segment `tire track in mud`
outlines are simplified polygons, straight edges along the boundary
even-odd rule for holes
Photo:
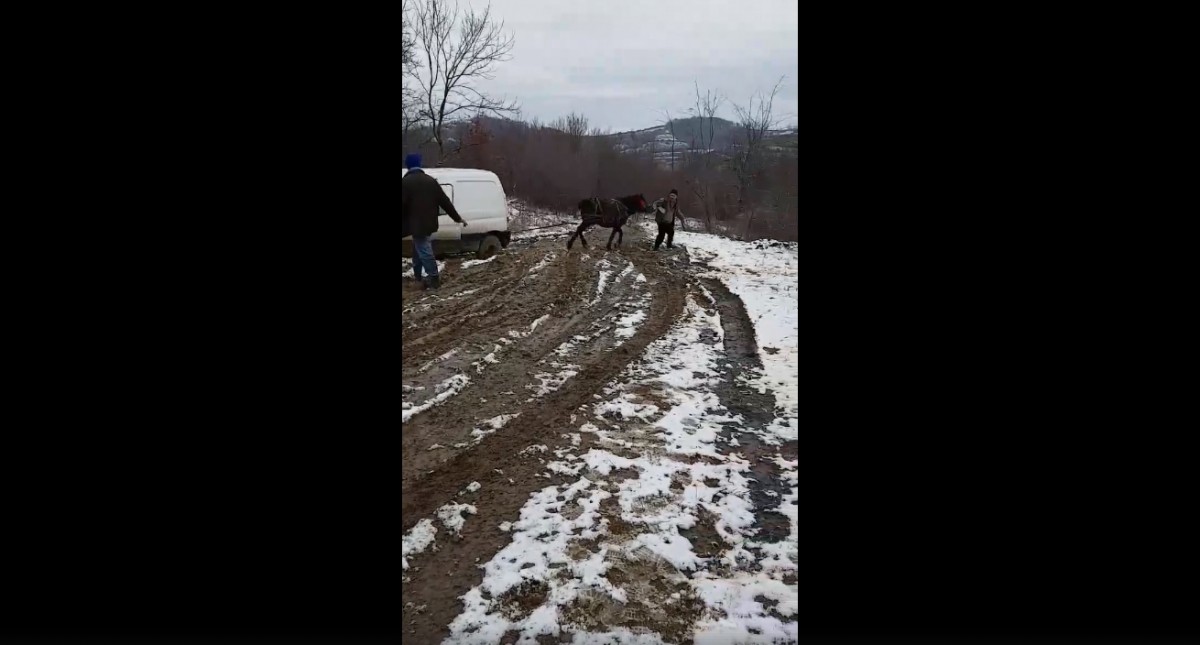
[[[600,299],[590,298],[595,287],[591,269],[579,268],[588,261],[578,258],[562,258],[563,270],[552,264],[542,271],[555,270],[554,278],[543,279],[531,274],[521,279],[538,278],[529,288],[537,290],[540,301],[530,302],[529,296],[512,305],[509,315],[496,315],[488,325],[465,330],[442,318],[436,323],[457,329],[453,344],[439,344],[419,353],[416,359],[405,357],[405,389],[429,388],[448,375],[469,378],[466,386],[440,406],[429,408],[405,421],[401,440],[406,465],[402,485],[406,485],[467,450],[489,433],[509,424],[508,432],[519,432],[530,417],[528,410],[544,408],[554,400],[530,391],[568,386],[574,380],[590,378],[590,364],[628,358],[631,349],[616,344],[626,342],[612,336],[614,321],[648,295],[646,287],[633,281],[634,266],[616,255],[594,262],[616,278],[607,282],[621,287],[611,289]],[[471,315],[470,309],[458,315]]]
[[[501,254],[482,268],[475,268],[465,275],[449,272],[442,289],[428,294],[406,309],[402,365],[406,367],[429,360],[478,333],[490,330],[509,329],[533,318],[527,315],[533,306],[550,304],[540,294],[568,291],[579,281],[580,266],[576,263],[556,262],[538,272],[547,282],[541,290],[531,292],[532,283],[523,280],[533,265],[528,256]]]
[[[402,522],[405,533],[422,519],[434,518],[441,505],[457,502],[475,507],[455,537],[439,525],[434,546],[413,558],[402,588],[404,630],[415,642],[441,642],[449,633],[447,627],[463,609],[459,597],[483,580],[481,565],[511,541],[499,524],[515,520],[531,494],[557,482],[546,478],[543,460],[518,456],[524,448],[541,443],[551,450],[570,442],[562,438],[615,377],[680,318],[688,292],[698,298],[701,287],[721,316],[725,352],[716,393],[722,404],[741,421],[726,425],[719,451],[749,460],[757,541],[772,542],[788,538],[788,517],[775,512],[788,489],[776,459],[796,460],[797,442],[763,441],[775,416],[774,396],[743,383],[739,377],[762,370],[753,326],[740,299],[715,278],[694,278],[687,254],[652,254],[639,236],[632,235],[623,252],[571,251],[538,241],[514,253],[492,278],[467,280],[460,290],[492,288],[491,293],[454,313],[447,310],[457,299],[431,303],[430,314],[405,317],[422,335],[413,339],[418,358],[411,358],[405,339],[405,376],[454,349],[460,353],[428,370],[438,378],[457,369],[469,374],[472,383],[444,406],[428,409],[404,424],[404,475],[402,485]],[[617,314],[628,311],[637,271],[646,277],[642,291],[650,294],[645,320],[620,347],[614,347],[611,325]],[[500,365],[488,365],[480,372],[467,367],[476,354],[467,349],[472,343],[488,345],[511,330],[529,330],[530,323],[549,314],[547,321],[506,347]],[[559,389],[531,401],[525,386],[536,384],[535,373],[555,371],[556,350],[569,344],[572,351],[560,361],[579,368]],[[457,449],[449,441],[463,442],[482,417],[518,414],[501,428]],[[599,295],[600,261],[610,261],[608,283]],[[703,520],[687,538],[699,544],[707,525]],[[453,331],[433,335],[430,325],[449,325]],[[634,272],[625,271],[616,258],[631,260]],[[452,447],[431,451],[427,447],[436,440]],[[542,276],[523,275],[539,264]]]
[[[774,512],[790,489],[776,459],[797,460],[798,442],[793,440],[774,445],[763,439],[771,434],[767,428],[776,417],[774,395],[769,391],[761,392],[748,385],[738,382],[738,376],[760,373],[763,368],[758,349],[754,327],[741,300],[718,280],[711,278],[699,278],[700,282],[714,298],[724,331],[725,364],[720,370],[721,379],[716,388],[719,400],[732,413],[741,416],[741,423],[730,424],[721,435],[727,440],[718,444],[723,454],[738,453],[753,464],[746,477],[753,482],[751,493],[759,541],[774,542],[787,538],[790,532],[789,519],[784,515]],[[729,439],[736,439],[736,444],[730,445]]]
[[[438,643],[448,635],[447,626],[461,610],[460,596],[483,579],[477,564],[488,560],[508,542],[508,535],[497,528],[502,522],[514,520],[532,493],[552,483],[541,477],[544,466],[536,460],[517,458],[521,450],[533,444],[555,445],[572,426],[573,418],[651,342],[664,334],[682,313],[689,282],[683,273],[666,269],[632,236],[623,251],[606,254],[592,250],[588,261],[579,250],[552,249],[557,256],[541,271],[556,269],[561,278],[550,282],[560,291],[552,291],[534,281],[543,306],[552,301],[571,303],[575,315],[558,321],[545,335],[529,336],[535,343],[505,357],[521,356],[504,369],[486,370],[479,376],[477,392],[519,391],[563,343],[584,335],[597,337],[580,343],[575,354],[565,359],[578,364],[578,371],[558,389],[532,401],[495,403],[490,399],[479,409],[465,410],[449,404],[421,413],[404,426],[405,471],[402,486],[402,524],[405,532],[422,519],[433,517],[440,506],[452,502],[470,503],[476,509],[453,539],[439,531],[436,550],[424,551],[405,574],[403,619],[407,634],[418,642]],[[631,288],[638,271],[647,279],[640,289],[650,294],[645,321],[617,348],[601,339],[613,340],[614,333],[596,333],[593,325],[628,309],[620,305],[638,290]],[[458,451],[428,451],[420,444],[433,437],[468,431],[477,418],[499,409],[520,414],[500,430],[482,437],[477,444]],[[589,308],[582,305],[596,298],[600,259],[608,257],[614,268],[602,298]],[[520,307],[528,313],[509,319],[508,326],[545,315],[541,306]],[[620,274],[619,256],[633,263],[634,271]],[[446,344],[431,346],[427,355],[446,349]],[[435,465],[431,473],[415,467],[422,465]],[[465,491],[471,482],[479,482],[479,489]],[[469,387],[455,398],[465,397],[473,390]]]
[[[561,432],[570,427],[570,417],[632,360],[652,341],[664,333],[682,311],[686,285],[679,276],[650,282],[651,298],[647,320],[627,342],[610,352],[591,350],[595,360],[583,366],[558,389],[532,401],[504,402],[485,407],[469,404],[455,405],[453,399],[445,405],[430,410],[404,424],[406,470],[402,492],[403,498],[404,531],[449,500],[470,481],[485,483],[483,478],[495,478],[497,483],[505,482],[505,477],[494,472],[497,456],[515,454],[531,443],[553,443]],[[413,457],[421,461],[421,442],[472,427],[476,418],[500,410],[507,414],[520,414],[501,430],[484,436],[477,444],[437,460],[438,466],[431,474],[414,467]],[[527,355],[506,368],[485,372],[479,380],[478,392],[494,392],[502,386],[515,392],[520,389],[512,377],[516,371],[527,375],[538,368],[535,359],[543,359],[557,346],[551,342],[543,345],[540,355],[524,350]],[[568,326],[551,337],[561,341],[574,334],[578,328]],[[468,397],[473,389],[467,388],[458,397]]]

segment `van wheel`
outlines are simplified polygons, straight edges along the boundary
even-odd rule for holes
[[[487,259],[497,254],[501,248],[500,240],[494,235],[487,235],[482,241],[477,252],[477,259]]]

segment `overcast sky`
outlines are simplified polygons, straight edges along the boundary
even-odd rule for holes
[[[491,0],[492,12],[516,38],[511,60],[497,65],[494,80],[482,82],[487,91],[520,101],[523,119],[537,117],[545,122],[573,111],[587,115],[591,127],[609,128],[614,132],[650,127],[661,123],[663,110],[670,109],[672,116],[687,116],[685,109],[695,104],[693,81],[699,82],[701,93],[710,87],[744,106],[757,91],[767,92],[781,76],[786,76],[774,105],[774,112],[787,120],[785,125],[796,124],[798,108],[798,4],[793,0],[758,0],[742,3],[719,0]],[[733,119],[733,109],[726,103],[717,116]],[[469,0],[472,5],[482,10],[488,0]]]

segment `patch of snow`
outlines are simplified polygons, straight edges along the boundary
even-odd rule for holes
[[[617,330],[613,333],[620,338],[631,338],[637,331],[636,326],[645,320],[647,316],[645,310],[639,310],[630,314],[623,316],[616,321]]]
[[[408,557],[423,552],[429,545],[434,543],[434,539],[437,531],[430,519],[422,519],[407,533],[402,537],[402,570],[409,569]]]
[[[510,421],[520,415],[520,412],[511,414],[503,414],[489,419],[482,422],[480,426],[472,431],[471,434],[477,444],[481,440],[486,436],[502,428]]]
[[[614,555],[629,558],[645,553],[681,571],[694,571],[693,580],[678,578],[722,618],[703,619],[697,642],[717,643],[734,633],[748,642],[770,642],[769,637],[788,638],[795,633],[795,623],[783,623],[754,599],[760,596],[780,602],[775,609],[784,617],[796,614],[796,603],[782,596],[796,590],[772,577],[794,569],[795,559],[788,555],[760,573],[744,572],[747,562],[756,559],[752,552],[755,516],[751,496],[750,463],[735,456],[723,456],[716,450],[721,424],[734,422],[712,393],[718,365],[724,361],[722,343],[704,342],[701,331],[723,338],[719,315],[703,308],[688,296],[683,318],[662,338],[650,343],[640,360],[626,369],[619,378],[657,390],[669,403],[667,411],[635,400],[635,395],[608,387],[617,397],[592,404],[595,417],[627,419],[649,425],[657,433],[622,442],[628,445],[640,440],[640,457],[626,457],[596,447],[577,457],[564,448],[555,452],[561,460],[546,464],[548,471],[579,478],[565,487],[548,487],[533,495],[522,508],[520,521],[512,525],[512,542],[484,566],[484,582],[463,596],[464,612],[452,623],[450,643],[489,643],[509,630],[521,632],[521,643],[540,635],[561,633],[561,610],[583,591],[605,593],[619,603],[627,600],[625,588],[613,585],[606,576]],[[538,580],[549,587],[547,601],[522,621],[510,621],[484,593],[494,598],[527,580]],[[714,528],[725,543],[716,559],[735,572],[722,577],[703,570],[709,559],[698,556],[690,541],[679,532],[696,526],[702,512],[718,518]],[[660,643],[658,634],[633,634],[619,629],[602,633],[575,633],[575,642],[635,642]],[[612,520],[598,512],[602,501],[615,499],[624,523],[641,528],[632,534],[611,535]],[[575,561],[567,552],[573,540],[599,540],[599,550]],[[585,432],[605,438],[621,435],[620,426],[603,430],[593,423],[583,423],[570,440]],[[637,472],[636,477],[599,487],[593,479],[609,477],[617,470]],[[671,455],[704,454],[711,460],[688,463]],[[798,542],[775,547],[789,554]],[[672,485],[675,481],[687,481],[681,493]],[[569,576],[555,575],[564,567]]]
[[[709,612],[697,623],[693,642],[709,644],[797,642],[798,586],[782,580],[798,571],[798,460],[772,459],[790,490],[776,497],[781,503],[771,511],[786,516],[791,529],[786,539],[768,543],[757,538],[751,463],[738,454],[722,454],[722,430],[742,420],[728,411],[715,394],[722,366],[729,366],[723,347],[724,331],[713,295],[701,287],[699,296],[687,295],[683,313],[666,335],[654,341],[604,391],[607,396],[590,404],[592,421],[581,423],[577,432],[563,433],[572,445],[556,450],[542,477],[555,473],[575,479],[572,483],[544,488],[527,499],[517,522],[499,527],[512,532],[511,542],[484,565],[484,581],[461,597],[464,611],[451,623],[448,643],[495,643],[511,630],[519,632],[519,643],[533,643],[538,635],[558,636],[568,630],[561,612],[583,592],[605,594],[620,604],[628,601],[625,583],[614,585],[606,575],[617,558],[662,562],[671,580],[703,601]],[[797,363],[796,293],[780,280],[798,275],[792,249],[752,249],[729,240],[710,243],[719,250],[706,252],[703,241],[693,246],[710,267],[731,274],[722,281],[745,302],[762,347],[775,348],[779,353],[761,352],[765,369],[740,381],[774,393],[781,417],[769,430],[781,438],[796,429],[793,403],[799,396],[780,389],[798,386],[779,379],[779,355]],[[500,606],[499,596],[528,580],[547,585],[547,600],[522,620],[510,620]],[[662,643],[661,635],[608,627],[606,632],[574,633],[574,643]],[[703,558],[683,532],[694,528],[704,519],[716,533],[717,549]],[[641,308],[619,314],[616,336],[645,320]],[[539,391],[554,391],[565,379],[543,372]],[[561,357],[592,337],[578,335],[554,351]],[[584,432],[594,436],[598,444],[583,454],[574,454]],[[550,449],[540,444],[527,447],[521,454],[547,453]],[[594,541],[595,552],[578,550],[578,541]],[[791,318],[771,297],[790,302]],[[755,254],[772,256],[758,267]],[[617,517],[624,522],[622,530],[615,530]],[[626,266],[616,280],[631,273]],[[604,447],[620,446],[619,454]],[[640,272],[634,280],[647,282]]]
[[[705,261],[712,270],[706,275],[717,279],[742,300],[748,316],[754,326],[763,373],[749,376],[748,382],[762,391],[769,391],[775,396],[777,409],[781,417],[772,427],[781,439],[798,439],[799,382],[796,367],[799,363],[798,334],[798,249],[795,244],[764,240],[748,243],[708,234],[680,232],[676,238],[686,242],[691,259]]]
[[[473,515],[477,513],[477,509],[474,505],[466,504],[451,503],[442,506],[438,509],[436,514],[446,528],[452,534],[457,536],[460,532],[462,527],[465,523],[464,513]]]
[[[528,270],[528,273],[531,274],[536,273],[547,266],[555,257],[555,253],[550,253]]]
[[[618,283],[625,277],[631,273],[634,269],[634,265],[630,262],[627,261],[625,268],[620,272],[614,280],[614,283]]]
[[[418,369],[418,373],[423,373],[429,370],[434,365],[448,360],[458,353],[459,348],[455,348],[429,361]]]
[[[599,302],[601,299],[605,290],[608,279],[612,275],[612,271],[601,269],[599,272],[596,295],[594,299],[587,304],[587,306],[591,306]]]
[[[454,374],[437,386],[438,394],[421,404],[402,409],[402,423],[407,421],[414,415],[441,404],[446,400],[463,390],[470,383],[470,378],[464,374]]]
[[[582,561],[571,559],[568,544],[574,539],[590,539],[602,534],[597,525],[600,503],[611,494],[592,487],[592,482],[583,479],[561,490],[553,485],[534,493],[521,510],[519,520],[506,527],[513,532],[510,543],[484,565],[484,581],[462,596],[463,610],[450,625],[450,635],[445,643],[497,643],[513,626],[530,627],[531,632],[557,628],[557,607],[570,601],[583,585],[606,585],[602,552]],[[550,606],[540,608],[523,621],[511,622],[499,611],[496,603],[483,597],[485,590],[493,599],[527,580],[549,581],[558,568],[567,568],[573,577],[551,596]],[[570,505],[579,513],[571,520],[563,511]]]
[[[475,266],[488,263],[496,259],[500,255],[494,255],[488,259],[480,260],[469,260],[462,263],[461,268],[466,269]]]
[[[542,397],[558,390],[565,382],[578,373],[578,365],[566,365],[564,369],[555,374],[545,373],[534,374],[533,376],[539,380],[539,384],[535,386],[531,384],[526,386],[527,389],[536,389],[532,397],[526,401],[531,401]]]

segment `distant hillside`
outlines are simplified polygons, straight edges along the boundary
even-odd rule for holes
[[[694,148],[699,149],[708,139],[709,120],[698,116],[672,120],[666,125],[658,125],[639,130],[603,135],[599,138],[609,140],[617,152],[650,154],[661,163],[669,165],[673,154],[677,161]],[[712,120],[712,143],[709,150],[726,150],[737,147],[744,137],[741,125],[719,117]],[[768,132],[768,149],[781,154],[788,153],[795,154],[798,146],[798,134],[795,127]],[[525,122],[484,116],[480,119],[484,126],[494,134],[528,131],[532,126]],[[466,124],[461,124],[451,133],[454,140],[465,131]]]
[[[713,119],[710,126],[709,119],[696,117],[673,120],[666,124],[640,130],[606,135],[614,141],[614,146],[618,151],[652,153],[657,160],[669,163],[672,153],[678,156],[694,149],[725,150],[735,147],[744,139],[743,130],[739,124],[720,118]],[[797,145],[797,129],[788,129],[768,132],[769,146],[779,151],[794,150]],[[709,127],[711,127],[711,145],[705,146],[710,137]]]

